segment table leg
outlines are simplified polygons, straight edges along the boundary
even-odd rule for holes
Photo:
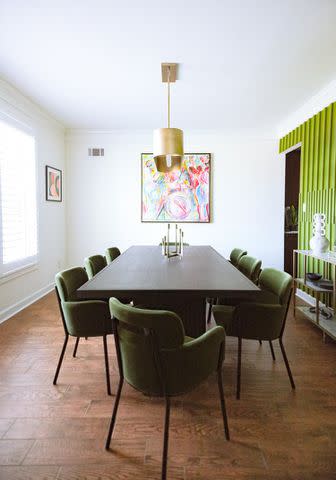
[[[293,251],[293,291],[293,300],[294,318],[296,315],[296,280],[297,262],[296,253],[297,252]]]

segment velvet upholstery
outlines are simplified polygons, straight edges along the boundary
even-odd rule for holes
[[[84,262],[86,271],[88,275],[89,279],[93,278],[97,273],[107,266],[107,262],[105,257],[101,255],[96,255],[85,258]]]
[[[62,302],[72,301],[77,300],[76,292],[78,288],[88,281],[88,276],[84,268],[80,267],[75,267],[70,269],[57,273],[55,277],[55,282]]]
[[[238,264],[238,268],[240,271],[242,273],[254,283],[257,283],[260,274],[261,268],[261,261],[251,256],[248,255],[244,255],[239,259]]]
[[[80,300],[75,301],[76,297],[76,290],[88,280],[87,274],[83,268],[76,267],[71,269],[60,272],[55,276],[56,287],[61,300],[61,306],[66,326],[67,333],[72,336],[81,337],[99,336],[113,333],[112,330],[112,322],[107,303],[103,301],[93,300],[84,301]]]
[[[292,277],[288,274],[272,268],[265,268],[260,275],[260,285],[266,293],[272,295],[272,299],[277,298],[277,303],[261,303],[258,299],[258,303],[254,302],[245,302],[239,303],[236,307],[225,305],[217,305],[213,306],[213,315],[217,324],[224,327],[228,336],[240,336],[244,338],[260,340],[272,340],[279,338],[286,314],[292,283]]]
[[[231,263],[236,267],[238,267],[239,260],[245,255],[247,255],[247,251],[237,248],[236,248],[231,251],[230,256],[230,263]],[[211,318],[212,306],[216,303],[228,303],[224,300],[220,298],[207,297],[206,299],[206,303],[208,303],[208,310],[207,323],[210,323]]]
[[[90,337],[101,336],[113,333],[112,322],[107,304],[106,302],[98,300],[86,300],[88,301],[72,302],[66,302],[62,303],[62,306],[69,335],[79,337]]]
[[[121,254],[120,250],[116,247],[111,247],[107,249],[106,250],[105,255],[107,263],[108,264],[109,264],[117,258]]]
[[[110,301],[111,314],[118,320],[118,333],[124,376],[127,382],[147,395],[171,396],[181,394],[192,390],[218,368],[220,346],[225,342],[225,333],[223,327],[215,327],[198,338],[194,339],[185,336],[183,325],[179,317],[174,312],[142,309],[123,304],[113,297]],[[163,373],[163,381],[160,375],[160,369]],[[158,355],[156,360],[156,350]]]
[[[55,277],[56,290],[65,336],[63,345],[54,377],[53,384],[56,385],[59,374],[70,336],[77,337],[73,354],[75,358],[80,337],[94,337],[101,336],[103,340],[107,389],[107,393],[111,396],[111,392],[107,340],[107,335],[113,333],[113,323],[110,314],[107,302],[96,300],[76,300],[76,290],[88,280],[88,276],[84,268],[80,267],[77,267],[57,273]]]
[[[115,324],[114,330],[117,356],[120,378],[112,413],[105,448],[109,450],[116,419],[123,384],[125,380],[136,389],[149,396],[160,396],[165,398],[165,414],[161,480],[167,480],[167,468],[171,396],[182,394],[194,389],[213,372],[217,372],[217,381],[225,435],[226,439],[230,440],[228,421],[226,411],[222,378],[222,364],[224,356],[225,340],[225,330],[221,327],[216,327],[195,339],[185,336],[183,325],[179,316],[174,313],[164,310],[154,310],[142,309],[129,305],[125,305],[115,298],[109,300],[111,314]]]
[[[268,341],[270,345],[273,361],[275,357],[272,341],[278,339],[290,381],[294,390],[295,386],[286,354],[282,339],[290,300],[292,285],[292,278],[288,273],[282,272],[272,268],[265,268],[260,275],[259,283],[263,290],[262,300],[267,299],[267,294],[270,295],[270,303],[252,302],[241,302],[237,306],[221,305],[215,305],[212,310],[216,324],[224,327],[226,335],[238,338],[237,393],[237,398],[240,398],[241,359],[242,343],[242,339],[249,339],[258,340],[261,344],[263,340]]]
[[[247,255],[247,251],[237,248],[235,248],[231,251],[230,256],[230,261],[233,265],[237,267],[240,259],[241,259],[242,256]]]

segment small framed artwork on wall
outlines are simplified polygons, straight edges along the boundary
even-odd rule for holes
[[[141,158],[141,179],[142,187],[141,210],[141,221],[145,222],[210,223],[210,199],[211,157],[211,153],[185,153],[183,160],[182,165],[180,170],[167,173],[162,173],[157,171],[152,153],[142,153]]]
[[[46,165],[46,200],[49,201],[62,202],[62,171],[56,168]]]

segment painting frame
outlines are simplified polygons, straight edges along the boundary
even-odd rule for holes
[[[209,169],[208,178],[208,194],[207,198],[208,202],[208,216],[207,220],[191,220],[171,219],[167,220],[149,219],[144,219],[143,203],[144,201],[144,160],[146,156],[153,155],[152,152],[142,152],[140,165],[141,171],[141,203],[140,207],[141,211],[141,223],[176,223],[203,224],[207,224],[211,223],[212,219],[212,154],[209,152],[186,152],[184,156],[208,156],[208,165]]]
[[[46,189],[45,192],[46,197],[46,201],[57,202],[62,202],[63,192],[63,174],[62,170],[59,169],[46,164],[45,169],[45,185]],[[52,174],[56,175],[56,179],[59,178],[59,191],[58,195],[54,195],[50,193],[50,192],[52,185],[50,182],[50,174]]]

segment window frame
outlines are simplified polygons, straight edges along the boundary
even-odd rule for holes
[[[12,112],[10,108],[8,113],[8,106],[4,106],[0,101],[0,121],[29,135],[34,138],[34,155],[35,177],[35,191],[36,213],[36,244],[37,250],[35,255],[31,257],[25,257],[16,262],[11,262],[13,266],[9,271],[4,272],[3,256],[2,249],[2,236],[0,236],[0,285],[13,279],[38,269],[40,261],[40,232],[39,223],[40,219],[39,196],[40,187],[39,178],[39,173],[38,169],[39,165],[38,158],[38,145],[36,131],[32,124],[32,120],[23,115],[19,112]],[[1,182],[0,183],[0,225],[2,225],[2,210],[1,205],[2,201]],[[21,264],[22,260],[27,260],[27,263],[23,265]]]

